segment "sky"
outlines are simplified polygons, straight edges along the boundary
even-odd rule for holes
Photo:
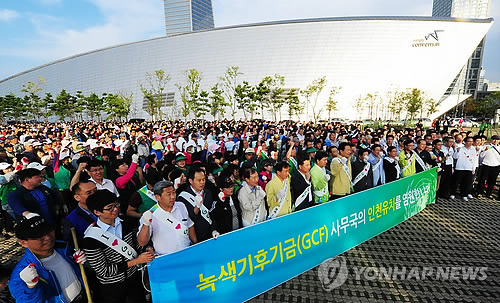
[[[0,80],[26,70],[60,59],[84,52],[123,43],[163,36],[165,31],[164,24],[163,1],[158,0],[3,0],[0,3]],[[253,0],[213,0],[214,17],[216,27],[269,21],[327,17],[360,16],[431,16],[433,0]],[[492,6],[490,11],[492,16],[496,21],[487,35],[485,54],[483,58],[483,65],[486,70],[486,78],[491,82],[500,82],[500,0],[491,0]]]

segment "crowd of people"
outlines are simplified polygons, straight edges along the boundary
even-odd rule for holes
[[[0,125],[0,194],[3,237],[14,231],[20,245],[27,250],[10,274],[9,291],[18,302],[86,302],[86,294],[79,264],[83,264],[94,300],[98,302],[146,302],[148,297],[145,265],[159,255],[167,255],[229,232],[323,203],[334,203],[336,199],[437,167],[438,174],[437,195],[449,199],[461,198],[466,203],[474,194],[491,197],[500,169],[500,136],[492,136],[489,141],[485,136],[455,129],[394,128],[389,125],[379,129],[336,123],[323,124],[259,121],[171,121],[132,123],[100,122],[70,122]],[[81,249],[75,250],[72,237],[72,228]],[[2,268],[0,279],[7,278]]]

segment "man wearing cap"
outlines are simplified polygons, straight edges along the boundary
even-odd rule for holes
[[[23,144],[20,143],[17,135],[12,135],[7,137],[7,138],[9,141],[9,143],[13,145],[14,155],[16,155],[20,154],[24,152],[24,148]]]
[[[486,192],[486,197],[491,199],[491,195],[496,182],[497,177],[500,171],[500,147],[497,145],[500,141],[500,136],[494,134],[491,138],[491,144],[484,146],[481,151],[480,156],[483,160],[482,164],[483,170],[478,182],[477,189],[478,194],[485,195],[484,189],[486,180],[487,185]]]
[[[176,153],[175,162],[176,169],[180,170],[186,177],[188,173],[188,167],[186,167],[186,165],[187,157],[181,152]]]
[[[76,265],[85,263],[86,258],[83,252],[79,250],[72,254],[68,245],[64,242],[55,241],[55,232],[53,227],[42,217],[36,214],[31,214],[20,222],[16,228],[16,235],[20,245],[26,249],[25,253],[12,272],[9,283],[9,289],[16,302],[87,302],[80,270]]]
[[[272,219],[284,215],[291,213],[291,196],[289,176],[290,167],[287,162],[281,161],[275,165],[274,169],[275,169],[276,176],[266,185],[267,203],[268,204],[270,213],[269,218]]]
[[[57,204],[62,204],[57,194],[42,184],[41,172],[37,169],[33,168],[26,168],[17,173],[21,187],[9,194],[7,199],[10,206],[15,213],[18,220],[22,217],[26,217],[29,213],[35,213],[39,214],[47,220],[51,224],[56,224],[56,213],[55,208]]]
[[[160,181],[155,184],[153,190],[157,203],[144,212],[140,220],[140,229],[137,237],[139,245],[146,246],[151,238],[156,255],[161,255],[170,254],[188,247],[192,244],[197,243],[196,234],[193,221],[189,217],[186,207],[182,202],[176,202],[176,193],[172,181]]]
[[[143,169],[147,161],[146,160],[147,157],[150,153],[150,149],[146,142],[147,137],[143,134],[140,134],[137,140],[138,143],[137,148],[137,153],[139,157],[139,164]]]
[[[253,168],[258,171],[257,162],[255,155],[255,150],[252,148],[247,148],[245,151],[245,159],[240,165],[240,167],[249,168]]]
[[[35,157],[33,144],[38,141],[34,140],[36,139],[29,139],[28,141],[24,142],[24,150],[22,153],[23,157],[29,158],[27,159],[32,162]]]

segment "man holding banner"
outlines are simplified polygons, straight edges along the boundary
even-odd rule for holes
[[[305,155],[298,158],[297,161],[298,169],[295,173],[291,178],[291,190],[293,207],[293,211],[298,211],[314,205],[313,192],[312,184],[311,180],[311,176],[309,172],[311,167],[310,160]]]
[[[351,163],[352,170],[353,176],[352,184],[354,192],[359,192],[373,187],[373,171],[370,162],[368,162],[369,158],[369,151],[361,147],[358,151],[358,155]]]
[[[327,153],[323,151],[318,151],[315,155],[315,160],[316,164],[312,167],[310,171],[311,179],[314,191],[314,200],[316,204],[320,204],[328,201],[329,197],[328,184],[330,177],[329,173],[327,173],[326,168],[328,157]]]
[[[139,247],[136,236],[137,232],[137,225],[132,221],[122,219],[118,217],[120,206],[116,195],[107,190],[99,190],[88,198],[87,206],[99,219],[86,230],[83,242],[83,247],[90,266],[95,272],[100,285],[95,296],[97,302],[111,302],[122,303],[128,300],[132,302],[146,302],[138,265],[148,263],[154,259],[154,253],[150,250],[139,255],[136,251]]]
[[[186,207],[182,202],[176,202],[176,193],[174,188],[174,184],[170,181],[161,181],[154,184],[153,192],[158,203],[154,205],[151,209],[144,212],[140,220],[140,230],[137,237],[138,244],[141,246],[146,246],[152,237],[153,246],[156,254],[161,255],[169,254],[183,249],[187,247],[192,243],[197,243],[197,240],[193,222],[189,217]]]
[[[190,186],[186,188],[186,190],[180,193],[177,200],[183,202],[189,214],[189,218],[193,221],[196,234],[196,238],[199,243],[213,237],[217,238],[219,234],[216,228],[215,221],[212,220],[210,213],[215,208],[215,202],[212,193],[209,189],[205,188],[206,178],[205,170],[199,167],[191,167],[188,173],[188,179]]]
[[[268,219],[272,219],[284,215],[291,213],[291,197],[289,177],[289,173],[290,167],[287,162],[281,161],[275,165],[276,176],[266,185],[267,203],[269,207],[270,214]]]
[[[415,174],[416,172],[415,157],[413,149],[414,149],[414,144],[413,140],[409,139],[406,139],[403,144],[404,146],[404,150],[399,153],[399,163],[402,168],[401,171],[402,171],[402,175],[403,177],[407,177]]]
[[[351,179],[352,173],[351,162],[350,160],[352,143],[346,142],[342,142],[339,146],[339,157],[332,159],[331,168],[331,172],[334,179],[332,187],[332,194],[331,199],[335,199],[346,196],[352,192],[352,184]]]

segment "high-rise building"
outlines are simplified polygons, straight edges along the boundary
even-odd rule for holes
[[[211,0],[164,0],[164,7],[166,31],[166,35],[190,32],[214,28],[214,20]]]
[[[479,85],[479,80],[481,71],[484,46],[484,37],[483,39],[449,87],[443,97],[443,99],[452,94],[456,94],[471,95],[476,98],[477,91],[483,89]],[[474,18],[489,18],[490,12],[491,0],[433,0],[433,4],[432,17]]]

